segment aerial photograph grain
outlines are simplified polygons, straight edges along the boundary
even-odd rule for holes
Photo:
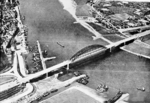
[[[150,103],[150,0],[1,0],[0,3],[0,76],[0,103]]]

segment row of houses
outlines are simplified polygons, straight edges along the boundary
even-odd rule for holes
[[[150,25],[150,17],[148,11],[150,11],[150,9],[147,5],[146,7],[146,3],[142,4],[138,3],[140,5],[134,7],[135,4],[131,2],[132,3],[127,2],[123,3],[125,2],[117,1],[110,1],[110,2],[103,0],[98,2],[98,0],[96,0],[96,2],[94,1],[92,1],[96,3],[92,5],[95,9],[101,13],[106,20],[107,21],[108,21],[119,29],[129,28],[132,27],[136,27],[141,26]],[[141,5],[141,9],[140,7]],[[117,6],[114,6],[115,5]]]

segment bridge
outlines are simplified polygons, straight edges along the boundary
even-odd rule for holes
[[[82,60],[83,62],[86,59],[88,59],[95,56],[99,56],[105,54],[106,51],[109,50],[111,50],[108,52],[112,52],[112,48],[121,47],[119,48],[125,51],[129,52],[138,56],[144,57],[150,59],[150,46],[143,44],[145,45],[141,45],[141,43],[140,42],[136,42],[138,38],[143,37],[150,34],[150,30],[147,31],[143,32],[124,39],[114,43],[112,42],[111,44],[104,46],[99,45],[97,44],[88,46],[84,48],[79,51],[74,55],[72,57],[70,60],[74,62],[77,62]],[[142,48],[140,52],[129,50],[128,50],[130,45],[136,45],[137,48],[143,47]],[[142,51],[143,50],[143,53]]]
[[[42,71],[38,72],[34,74],[29,75],[24,78],[21,79],[20,83],[25,83],[30,81],[31,80],[41,76],[50,72],[52,72],[58,70],[60,68],[70,64],[71,62],[72,61],[68,60],[63,62],[48,68]]]
[[[149,45],[145,45],[147,44],[142,42],[137,41],[137,39],[143,37],[147,35],[150,35],[150,30],[147,30],[147,31],[140,33],[137,34],[127,38],[119,41],[115,43],[113,43],[109,45],[105,46],[108,48],[110,48],[110,51],[112,47],[116,47],[120,45],[125,45],[119,48],[121,49],[132,54],[142,57],[149,59],[150,59],[150,46]],[[131,41],[135,41],[133,42],[129,44],[130,43],[127,43]]]
[[[150,35],[150,30],[147,30],[147,31],[140,33],[137,34],[132,36],[119,41],[114,43],[110,43],[112,44],[105,46],[108,48],[115,47],[119,45],[124,44],[127,42],[138,39],[138,38],[143,37],[147,35]]]
[[[100,51],[104,49],[105,49],[105,47],[101,45],[97,44],[93,44],[95,45],[91,45],[84,48],[79,51],[70,58],[71,61],[75,61],[77,59],[86,57],[86,56],[91,54],[96,51]]]
[[[131,28],[119,29],[119,31],[123,33],[124,32],[129,32],[137,30],[150,29],[150,25],[144,25],[146,26],[135,27]]]

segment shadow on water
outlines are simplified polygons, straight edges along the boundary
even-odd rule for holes
[[[143,58],[143,61],[145,61],[145,64],[148,71],[150,72],[150,59],[147,59]]]

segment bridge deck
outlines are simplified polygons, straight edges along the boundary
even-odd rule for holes
[[[122,32],[126,32],[133,31],[139,29],[145,29],[150,28],[150,25],[146,25],[146,26],[135,27],[131,28],[121,29],[118,30]]]
[[[127,45],[123,47],[121,47],[121,49],[130,53],[140,56],[150,59],[150,48],[148,47],[141,46],[140,43],[138,43],[134,42],[134,43]]]

